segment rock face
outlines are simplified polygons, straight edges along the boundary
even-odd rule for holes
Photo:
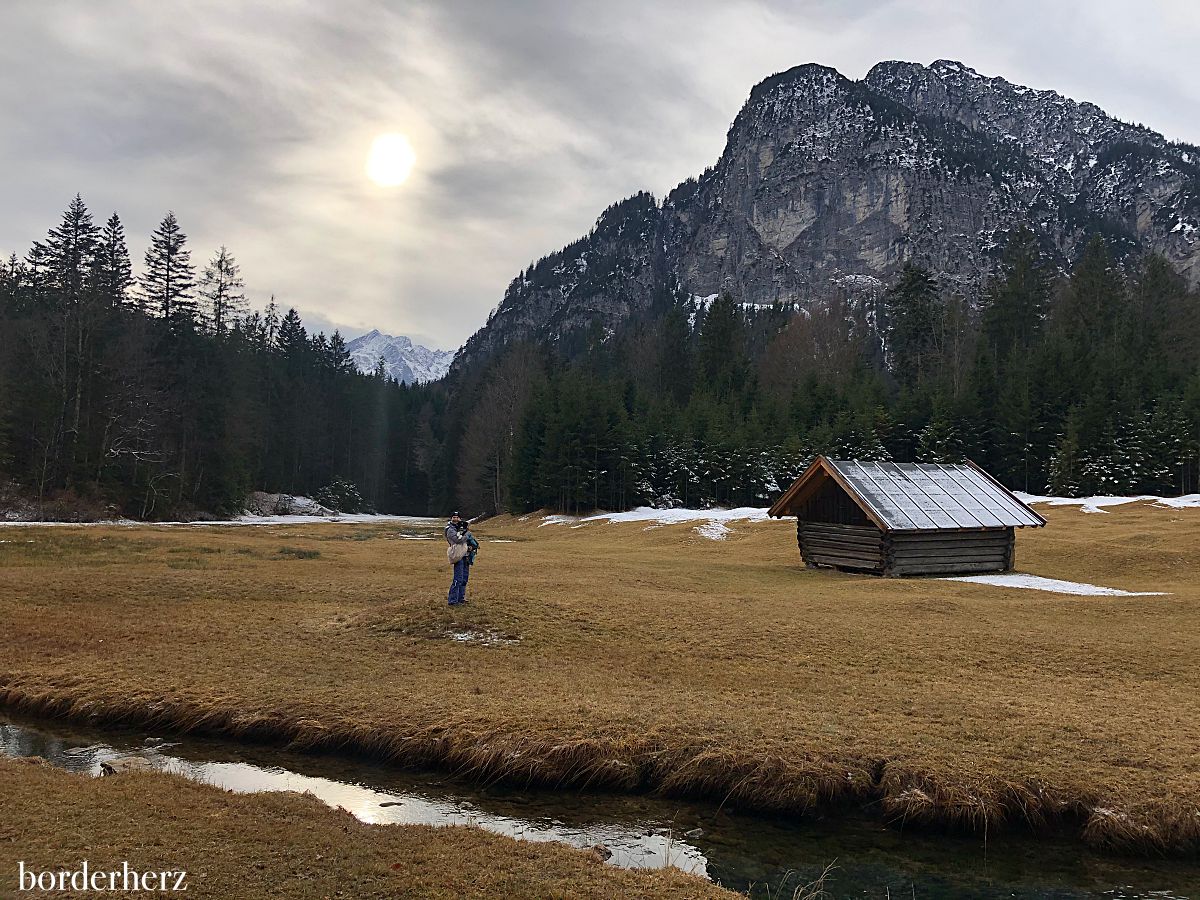
[[[961,63],[941,60],[929,66],[903,62],[880,62],[861,83],[811,63],[775,75],[756,86],[729,131],[726,148],[714,167],[679,186],[660,205],[644,193],[606,209],[589,235],[534,265],[512,282],[495,312],[458,354],[456,368],[517,339],[551,340],[569,355],[605,339],[626,320],[680,294],[703,298],[727,291],[745,303],[818,302],[840,292],[853,300],[872,298],[905,261],[918,261],[971,298],[994,268],[1009,232],[1022,225],[1034,228],[1051,259],[1066,267],[1091,235],[1102,233],[1118,252],[1155,251],[1168,258],[1193,286],[1200,281],[1200,148],[1169,143],[1161,134],[1114,119],[1095,106],[981,75]]]
[[[1200,148],[1171,142],[1148,128],[1115,120],[1094,104],[1077,102],[1050,90],[1033,90],[996,77],[986,77],[958,62],[941,60],[926,68],[912,63],[891,62],[876,64],[865,80],[866,85],[922,114],[956,121],[1025,155],[1039,182],[1064,199],[1075,215],[1085,212],[1107,225],[1111,236],[1166,256],[1193,286],[1200,282]]]
[[[402,383],[410,384],[438,380],[446,374],[454,355],[451,351],[435,350],[416,344],[408,337],[387,335],[376,330],[347,342],[347,350],[357,369],[364,374],[373,374],[381,358],[388,377]]]
[[[562,347],[566,352],[608,338],[620,323],[661,297],[666,278],[663,255],[658,237],[662,224],[662,211],[650,193],[640,193],[605,210],[589,235],[529,267],[511,283],[498,307],[493,311],[484,327],[471,337],[455,359],[455,363],[483,356],[512,340],[530,338],[545,338],[576,345]]]

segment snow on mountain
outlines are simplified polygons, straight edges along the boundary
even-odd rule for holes
[[[373,374],[381,358],[389,378],[408,384],[438,380],[446,374],[454,357],[454,351],[430,349],[414,343],[409,337],[386,335],[375,329],[368,333],[348,342],[347,349],[356,367],[365,374]]]

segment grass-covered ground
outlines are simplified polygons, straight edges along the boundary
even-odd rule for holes
[[[136,872],[186,871],[187,897],[259,900],[263,898],[497,898],[651,898],[663,900],[738,896],[678,870],[631,872],[606,865],[593,855],[560,845],[516,841],[474,828],[407,825],[365,825],[343,811],[330,809],[311,797],[289,794],[238,795],[164,774],[142,773],[100,778],[75,775],[24,760],[0,759],[0,896],[33,896],[17,893],[20,862],[31,872],[78,871],[86,859],[90,872],[123,872],[123,862]]]
[[[706,540],[687,525],[646,529],[644,524],[547,525],[503,519],[476,526],[483,545],[466,608],[446,608],[447,568],[441,541],[409,540],[398,526],[0,528],[0,641],[0,703],[41,712],[135,720],[347,748],[489,776],[714,796],[742,809],[797,811],[841,801],[874,801],[885,816],[977,829],[1058,819],[1096,845],[1195,854],[1200,848],[1200,510],[1169,510],[1138,503],[1097,514],[1041,507],[1050,527],[1018,533],[1019,570],[1132,590],[1169,592],[1162,597],[1076,597],[936,580],[884,580],[802,568],[791,521],[737,525],[727,541]]]

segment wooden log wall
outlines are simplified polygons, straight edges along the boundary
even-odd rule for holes
[[[1001,572],[1011,570],[1014,558],[1015,528],[999,528],[962,531],[898,532],[890,534],[884,575],[938,575]]]
[[[1015,529],[941,530],[937,531],[885,533],[873,525],[866,526],[800,521],[797,528],[798,543],[803,560],[808,567],[829,566],[890,576],[967,574],[1011,571],[1015,563]]]
[[[873,525],[864,526],[800,521],[798,525],[798,537],[802,558],[809,567],[822,565],[873,572],[882,573],[885,563],[885,534]]]

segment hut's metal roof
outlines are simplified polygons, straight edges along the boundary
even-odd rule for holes
[[[976,466],[968,464],[939,464],[872,462],[825,459],[851,492],[872,511],[885,529],[895,531],[1042,526],[1046,521]]]

